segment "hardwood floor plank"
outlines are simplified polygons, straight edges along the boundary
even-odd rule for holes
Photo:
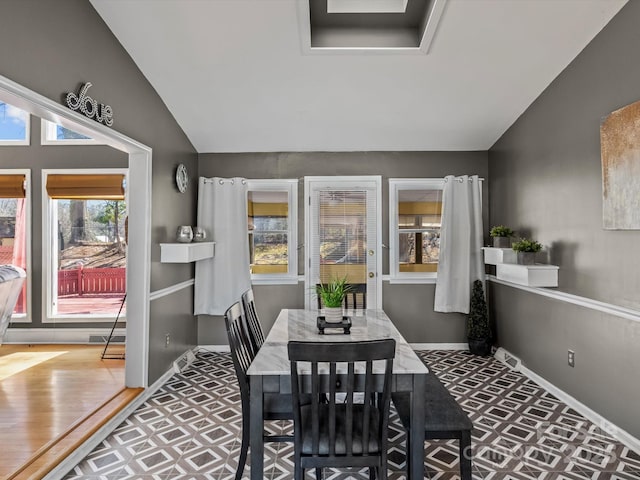
[[[44,446],[8,477],[7,480],[37,480],[42,478],[49,472],[63,459],[79,447],[120,410],[124,408],[145,389],[139,388],[125,388],[90,415],[75,424],[65,432]]]
[[[89,424],[81,420],[94,415],[106,404],[112,408],[123,408],[118,401],[112,401],[123,392],[125,360],[119,359],[101,359],[103,345],[4,345],[0,346],[0,446],[0,478],[7,478],[28,462],[35,463],[33,456],[40,451],[59,452],[59,447],[51,448],[57,444],[56,438],[63,436],[69,437],[71,428],[90,430]],[[128,393],[122,397],[131,400]]]

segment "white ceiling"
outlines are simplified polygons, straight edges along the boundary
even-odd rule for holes
[[[95,8],[157,91],[198,152],[339,151],[410,150],[487,150],[610,20],[628,0],[448,0],[428,54],[303,54],[296,0],[90,0]]]

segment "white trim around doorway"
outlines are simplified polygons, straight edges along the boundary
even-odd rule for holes
[[[152,149],[118,132],[79,114],[44,96],[18,84],[0,74],[0,101],[8,103],[39,117],[56,123],[128,154],[129,162],[129,183],[137,187],[129,191],[129,232],[127,282],[127,312],[125,386],[130,387],[148,387],[149,311],[151,248],[151,183]]]

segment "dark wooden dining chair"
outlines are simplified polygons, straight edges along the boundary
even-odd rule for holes
[[[255,356],[249,337],[247,324],[243,309],[240,302],[235,302],[224,314],[225,322],[232,359],[240,390],[242,415],[242,429],[241,450],[235,478],[240,480],[242,476],[247,457],[249,443],[250,427],[249,421],[250,415],[249,401],[250,397],[250,385],[247,371]],[[292,420],[293,416],[291,395],[283,394],[267,393],[264,397],[264,420]],[[293,437],[289,435],[263,435],[263,441],[268,442],[276,442],[293,441]]]
[[[265,336],[256,310],[253,291],[251,287],[243,293],[241,299],[247,321],[249,338],[254,351],[254,356],[257,352],[264,343]]]
[[[367,284],[347,284],[349,291],[345,297],[343,304],[344,309],[367,309],[366,296],[366,292]],[[317,301],[318,309],[324,308],[320,295],[317,295]],[[316,288],[320,286],[320,284],[316,284]]]
[[[425,391],[423,404],[425,411],[425,440],[446,439],[456,439],[459,443],[459,452],[460,474],[461,480],[472,480],[472,467],[471,434],[473,425],[470,419],[447,389],[433,373],[429,373],[426,377]],[[392,398],[400,419],[405,429],[407,440],[410,435],[410,399],[408,394],[400,393],[393,393]],[[411,463],[410,450],[407,443],[407,454],[406,463],[408,467]]]
[[[392,370],[395,353],[395,339],[356,342],[306,342],[292,341],[287,344],[290,361],[294,417],[294,480],[303,480],[305,468],[316,468],[316,478],[320,480],[323,467],[370,467],[370,478],[375,478],[375,471],[381,480],[387,480],[387,444]],[[374,373],[372,363],[378,359],[384,362],[384,371]],[[310,374],[299,374],[300,362],[310,362]],[[311,403],[302,405],[300,398],[311,391]],[[354,402],[355,393],[361,393],[361,403]],[[337,400],[338,392],[344,392],[345,399]],[[324,399],[320,394],[324,392]]]

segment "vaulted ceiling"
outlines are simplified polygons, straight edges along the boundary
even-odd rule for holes
[[[150,82],[199,152],[337,151],[406,150],[487,150],[611,19],[628,0],[409,0],[405,2],[416,22],[398,20],[398,13],[367,14],[372,24],[361,24],[354,13],[309,14],[319,7],[326,9],[326,0],[90,0],[95,8]],[[394,24],[406,30],[426,26],[426,33],[418,29],[418,46],[395,43]],[[323,27],[338,40],[319,49],[310,45],[311,33]],[[374,38],[374,44],[358,43],[366,37]],[[379,38],[390,38],[392,48],[388,48]],[[310,17],[319,19],[320,25],[310,25]],[[347,42],[341,49],[340,38]]]

